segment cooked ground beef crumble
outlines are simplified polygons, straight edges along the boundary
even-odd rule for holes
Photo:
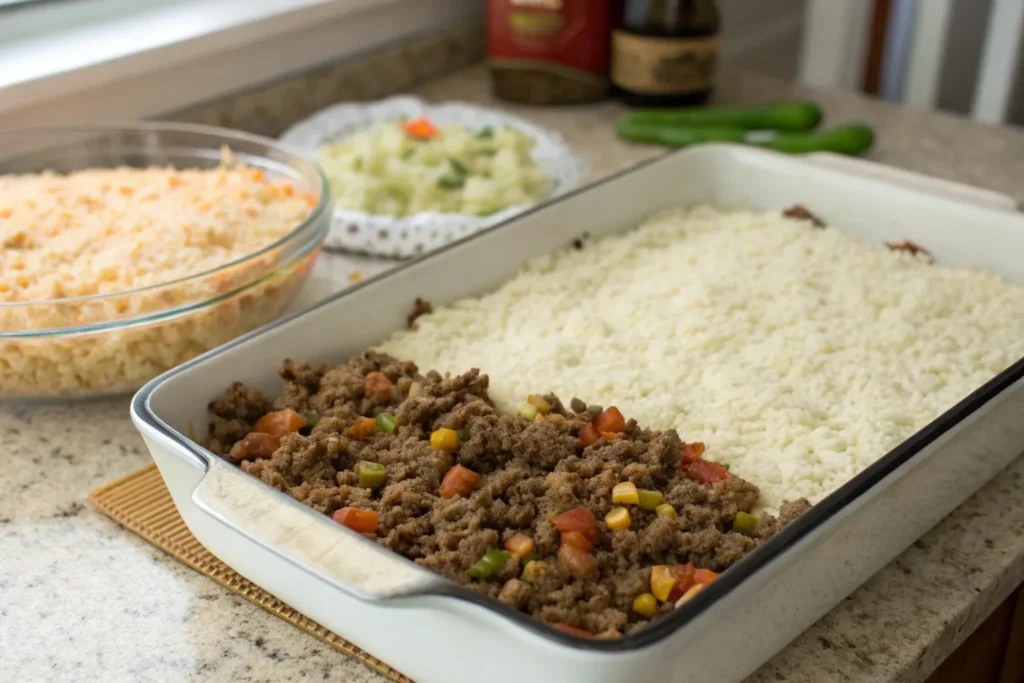
[[[696,568],[723,571],[810,507],[804,500],[783,504],[779,518],[764,514],[744,533],[733,528],[739,512],[751,512],[758,500],[758,487],[733,475],[710,484],[695,481],[684,468],[682,442],[675,431],[651,431],[628,419],[620,434],[605,434],[583,448],[580,434],[603,410],[574,398],[568,408],[553,394],[543,398],[550,411],[533,418],[498,413],[488,398],[488,378],[475,369],[461,375],[420,374],[415,364],[370,351],[334,368],[285,361],[279,373],[286,383],[282,394],[274,400],[237,382],[209,405],[212,418],[207,448],[327,516],[349,507],[377,512],[376,541],[465,587],[512,605],[545,622],[584,629],[592,634],[613,636],[635,630],[673,609],[673,601],[661,601],[648,617],[635,611],[634,599],[650,591],[652,566],[693,564]],[[589,578],[574,578],[559,560],[560,536],[551,519],[575,508],[586,508],[599,520],[591,553],[597,572]],[[603,520],[614,507],[611,489],[621,482],[632,482],[638,489],[660,491],[677,516],[669,517],[632,505],[630,527],[612,531]],[[500,549],[516,533],[531,537],[536,559],[528,580],[522,580],[520,561],[513,553],[488,579],[471,578],[470,569],[492,548]],[[245,442],[262,416],[286,409],[296,412],[312,425],[254,445]],[[444,476],[457,464],[481,476],[471,493],[445,498],[439,493]],[[361,487],[355,468],[359,462],[379,463],[386,469],[386,480],[377,490]],[[358,418],[376,418],[394,416],[394,432],[353,433]],[[441,429],[456,430],[460,441],[452,452],[431,445],[431,433]]]

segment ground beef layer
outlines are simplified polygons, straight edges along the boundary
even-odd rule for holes
[[[753,529],[745,534],[730,529],[738,511],[751,512],[758,500],[758,487],[735,476],[710,485],[695,482],[681,470],[681,439],[675,431],[651,431],[629,420],[618,439],[603,438],[583,449],[579,433],[602,409],[575,399],[567,407],[552,395],[545,396],[552,412],[533,421],[518,415],[498,414],[488,395],[488,378],[475,369],[460,375],[420,374],[415,364],[369,351],[342,365],[317,367],[285,360],[280,372],[286,387],[275,400],[237,383],[209,405],[212,418],[207,448],[239,465],[242,469],[326,515],[348,506],[379,512],[377,542],[470,589],[512,605],[545,622],[567,624],[597,634],[621,634],[642,627],[650,621],[631,610],[633,599],[650,590],[651,566],[691,563],[699,568],[723,571],[809,507],[805,501],[784,504],[779,519],[763,514]],[[600,522],[592,553],[598,562],[596,579],[575,579],[558,563],[559,535],[550,518],[576,507],[588,508]],[[279,447],[267,457],[247,457],[232,447],[250,432],[261,415],[287,408],[320,418],[314,427],[282,436]],[[641,489],[659,490],[679,515],[672,520],[633,505],[630,529],[610,531],[602,520],[612,508],[612,486],[627,480]],[[520,580],[520,563],[514,556],[488,580],[471,579],[467,570],[490,548],[499,548],[517,531],[533,538],[538,565],[529,583]],[[441,498],[438,491],[444,476],[455,463],[482,475],[478,486],[466,497]],[[375,417],[383,412],[395,416],[398,426],[394,433],[378,432],[361,441],[345,435],[359,417]],[[375,491],[360,487],[353,467],[362,460],[386,466],[386,484]],[[430,447],[430,433],[439,428],[458,430],[464,438],[454,453]],[[367,374],[382,372],[391,382],[391,391],[367,393]],[[673,604],[662,603],[653,619],[672,610]]]

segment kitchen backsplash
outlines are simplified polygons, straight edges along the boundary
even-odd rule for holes
[[[279,135],[292,124],[331,104],[343,101],[373,100],[397,93],[478,62],[484,55],[484,35],[477,23],[452,28],[361,55],[336,64],[325,66],[253,89],[186,109],[170,117],[176,120],[222,126],[274,137]]]

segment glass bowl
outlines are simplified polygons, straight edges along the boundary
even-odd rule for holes
[[[132,392],[154,376],[272,320],[282,314],[305,283],[330,227],[332,208],[326,180],[316,166],[273,139],[202,125],[141,122],[0,131],[0,175],[49,172],[64,173],[91,168],[170,166],[179,169],[212,169],[221,165],[224,147],[230,150],[232,159],[263,172],[268,181],[285,181],[316,199],[308,216],[288,234],[268,246],[210,270],[160,284],[111,293],[49,300],[0,303],[0,399],[92,397]]]

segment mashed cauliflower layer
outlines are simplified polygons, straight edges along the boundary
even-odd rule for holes
[[[534,203],[548,194],[552,183],[533,159],[534,139],[510,127],[475,131],[456,125],[441,126],[436,136],[428,140],[419,140],[403,132],[397,122],[377,124],[318,150],[318,160],[328,178],[338,207],[372,214],[402,217],[423,212],[437,212],[486,216],[510,207]]]
[[[512,410],[530,394],[546,391],[620,408],[626,416],[655,428],[676,428],[684,440],[707,442],[709,458],[730,464],[733,472],[761,486],[765,508],[776,509],[783,500],[804,496],[815,503],[1024,354],[1024,291],[995,274],[933,266],[924,257],[867,244],[834,228],[819,230],[776,213],[726,213],[700,208],[661,214],[632,232],[533,260],[517,277],[486,297],[464,300],[418,319],[418,330],[400,332],[384,343],[381,349],[427,367],[456,372],[477,366],[491,376],[491,394],[502,409]]]

